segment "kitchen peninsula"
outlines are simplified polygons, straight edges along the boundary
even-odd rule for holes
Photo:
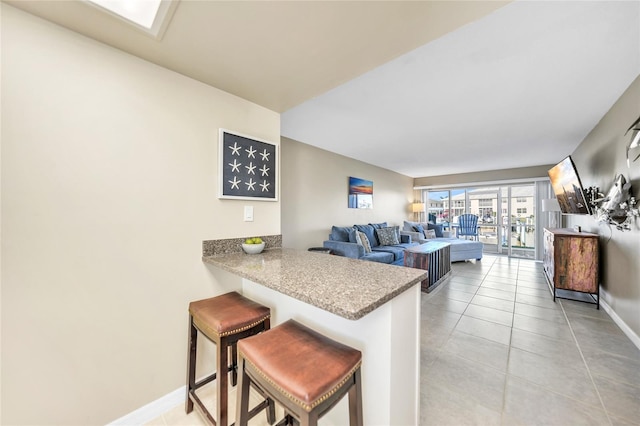
[[[366,425],[418,424],[419,414],[420,282],[426,278],[427,271],[292,249],[271,249],[257,255],[247,255],[243,253],[232,253],[203,257],[204,262],[242,277],[242,292],[245,296],[272,308],[272,327],[292,318],[330,337],[361,350],[363,354],[362,372],[364,421]],[[343,399],[326,417],[326,424],[348,424],[347,400]]]

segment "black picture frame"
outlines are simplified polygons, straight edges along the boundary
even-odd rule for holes
[[[278,145],[272,142],[224,129],[219,129],[219,199],[236,199],[260,201],[278,201],[278,182]]]

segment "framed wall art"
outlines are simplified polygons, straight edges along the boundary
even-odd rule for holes
[[[371,181],[353,177],[349,177],[349,185],[348,206],[349,208],[372,209],[373,207],[373,182]]]
[[[219,199],[244,199],[260,201],[278,201],[278,184],[277,180],[278,164],[278,146],[273,143],[220,128],[219,135]]]

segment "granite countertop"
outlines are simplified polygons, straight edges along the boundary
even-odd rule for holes
[[[249,255],[242,253],[233,253],[202,257],[203,261],[274,290],[353,321],[359,319],[423,280],[427,278],[427,271],[406,267],[389,265],[294,249],[270,249],[256,255]]]

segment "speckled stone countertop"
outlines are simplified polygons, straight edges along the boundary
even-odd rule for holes
[[[423,270],[359,260],[325,254],[292,249],[270,249],[256,255],[249,255],[242,253],[233,253],[202,257],[203,261],[274,290],[353,321],[359,319],[423,280],[427,278],[427,271]]]

